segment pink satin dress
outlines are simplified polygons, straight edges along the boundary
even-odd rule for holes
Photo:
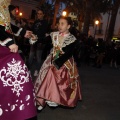
[[[69,70],[66,65],[63,65],[59,70],[55,68],[55,66],[51,63],[52,59],[52,54],[50,54],[47,58],[43,64],[39,73],[39,75],[36,80],[35,83],[34,87],[35,87],[36,96],[37,104],[42,106],[44,107],[46,103],[46,100],[49,101],[57,103],[58,105],[62,105],[65,106],[72,107],[76,106],[78,100],[82,100],[80,85],[80,79],[76,65],[73,58],[70,58],[69,60],[71,64],[75,63],[73,64],[75,65],[70,68]],[[75,72],[74,77],[71,76],[71,72],[73,69],[73,67]]]

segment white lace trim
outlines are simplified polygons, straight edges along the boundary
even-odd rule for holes
[[[74,35],[70,34],[67,35],[69,36],[65,36],[65,38],[63,39],[65,39],[61,47],[65,47],[70,44],[76,41],[76,39]],[[55,34],[57,37],[59,34],[59,32],[53,32],[50,34],[52,38],[52,42],[54,46],[55,45],[55,41],[58,45],[58,41],[57,43],[54,39]]]
[[[63,43],[62,47],[65,47],[70,44],[76,41],[76,38],[73,36],[75,35],[69,34],[65,39]]]
[[[36,40],[34,40],[31,38],[29,39],[29,43],[32,45],[36,43],[38,39],[37,35],[32,34],[36,37]]]

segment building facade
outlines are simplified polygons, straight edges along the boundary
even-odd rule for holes
[[[99,23],[96,27],[95,23],[94,26],[92,23],[89,28],[89,32],[88,35],[95,36],[96,38],[100,37],[98,38],[103,38],[103,40],[106,36],[108,29],[110,21],[111,15],[110,13],[104,13],[106,14],[101,14],[102,17],[101,18],[99,21]],[[117,14],[114,30],[114,36],[120,37],[120,21],[119,23],[120,19],[120,9],[119,9]],[[77,15],[74,13],[72,12],[67,15],[73,19],[77,19]],[[79,28],[78,26],[77,28]],[[84,27],[84,24],[83,25]]]
[[[97,39],[98,37],[101,38],[105,39],[106,37],[107,32],[109,28],[110,18],[111,20],[111,14],[109,13],[104,13],[106,14],[101,14],[102,18],[99,20],[99,24],[96,26],[95,24],[89,27],[89,35],[90,35],[94,36],[95,33],[95,36]],[[115,23],[114,32],[114,36],[119,37],[120,37],[120,21],[119,23],[120,19],[120,10],[119,8],[117,15]],[[96,29],[96,33],[95,31]]]

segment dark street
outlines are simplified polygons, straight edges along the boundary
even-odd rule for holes
[[[52,109],[47,106],[39,113],[38,114],[38,120],[120,120],[120,70],[112,68],[110,68],[107,64],[100,69],[88,66],[81,66],[79,69],[81,80],[82,92],[83,100],[78,102],[78,104],[76,108],[71,109],[58,107],[54,109]]]

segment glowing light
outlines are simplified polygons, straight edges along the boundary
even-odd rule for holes
[[[21,11],[19,14],[19,16],[22,16],[23,15]]]
[[[97,21],[96,19],[95,24],[98,25],[99,23],[98,19]]]
[[[62,16],[66,16],[67,14],[66,10],[65,12],[64,10],[62,13]]]

